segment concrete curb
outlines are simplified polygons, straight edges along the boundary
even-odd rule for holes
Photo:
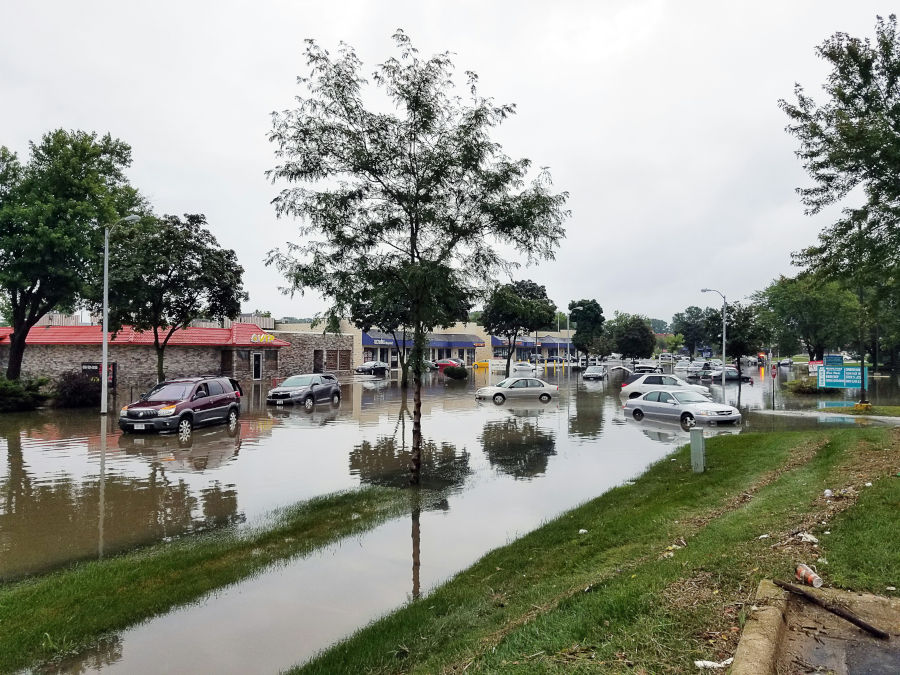
[[[777,650],[786,626],[785,613],[788,593],[776,586],[770,580],[762,579],[758,587],[755,600],[757,609],[753,610],[746,623],[730,671],[730,675],[774,675]]]

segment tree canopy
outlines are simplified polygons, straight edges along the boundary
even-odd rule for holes
[[[624,313],[616,313],[613,319],[607,322],[607,328],[618,352],[622,354],[624,358],[636,359],[650,357],[656,345],[655,335],[651,328],[649,319],[643,316]]]
[[[6,375],[11,380],[20,376],[27,334],[42,316],[54,309],[71,309],[80,300],[102,254],[103,228],[130,210],[141,206],[140,196],[129,185],[123,171],[131,164],[131,148],[125,143],[108,135],[59,129],[45,134],[39,143],[29,143],[29,159],[23,165],[14,152],[0,146],[0,287],[5,297],[13,330]]]
[[[243,271],[233,250],[221,248],[202,214],[186,214],[184,219],[171,215],[160,218],[146,216],[133,225],[114,229],[110,236],[109,313],[111,330],[115,331],[128,324],[139,330],[152,330],[157,354],[157,377],[164,380],[164,351],[174,332],[201,316],[215,319],[234,318],[240,313],[241,301],[247,299],[242,280]],[[102,302],[102,298],[94,297],[94,304]]]
[[[545,287],[529,280],[522,280],[499,286],[489,297],[484,307],[481,317],[482,325],[488,333],[506,338],[508,346],[505,374],[509,375],[511,359],[515,351],[515,341],[521,335],[533,332],[545,326],[556,316],[556,305],[548,299]]]
[[[563,235],[566,193],[553,193],[546,169],[529,180],[530,160],[507,158],[490,133],[516,111],[513,105],[496,104],[478,93],[476,74],[467,72],[463,95],[456,91],[452,61],[446,52],[422,59],[408,37],[400,30],[393,36],[399,53],[377,66],[371,80],[391,105],[368,106],[361,61],[351,47],[343,44],[335,56],[308,39],[305,58],[311,74],[298,80],[302,90],[294,109],[274,114],[270,139],[276,146],[277,166],[267,174],[273,181],[289,183],[274,200],[277,215],[300,218],[300,241],[270,253],[268,260],[286,276],[293,291],[316,290],[332,301],[331,312],[345,316],[354,301],[371,294],[376,286],[387,283],[407,302],[414,345],[412,358],[414,386],[412,478],[417,482],[421,456],[421,363],[427,332],[450,318],[436,304],[431,285],[437,269],[442,282],[453,287],[453,298],[477,298],[481,281],[509,272],[517,265],[508,259],[509,248],[521,252],[529,262],[550,258]]]
[[[601,347],[599,341],[604,331],[604,323],[605,319],[602,308],[595,299],[583,299],[570,302],[568,307],[572,320],[576,322],[577,328],[572,337],[572,341],[575,348],[587,356],[591,353],[600,353]]]
[[[684,345],[688,350],[692,359],[697,347],[707,341],[707,317],[708,311],[696,306],[688,306],[686,310],[675,314],[670,325],[671,331],[682,336]]]

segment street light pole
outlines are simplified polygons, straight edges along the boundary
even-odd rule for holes
[[[104,227],[104,256],[103,289],[102,344],[101,389],[100,415],[106,415],[108,406],[108,320],[108,269],[109,247],[109,235],[112,228],[122,223],[133,223],[140,219],[138,215],[132,214]]]
[[[716,292],[723,298],[723,327],[722,350],[722,375],[723,397],[723,403],[725,400],[725,388],[726,374],[725,370],[726,360],[726,328],[727,306],[726,296],[721,292],[715,289],[707,288],[703,288],[700,292]]]

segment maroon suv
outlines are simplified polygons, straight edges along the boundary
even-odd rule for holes
[[[193,427],[226,422],[230,427],[236,425],[240,409],[241,388],[237,381],[226,377],[214,377],[210,376],[169,380],[158,384],[145,394],[136,402],[125,406],[120,410],[119,425],[122,430],[128,432],[153,431],[177,431],[180,438],[190,437]]]

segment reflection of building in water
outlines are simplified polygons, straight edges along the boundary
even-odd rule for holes
[[[521,413],[511,415],[501,420],[486,423],[480,437],[485,454],[492,466],[517,479],[534,477],[546,473],[549,457],[555,455],[555,439],[552,433],[538,426],[536,417]]]

